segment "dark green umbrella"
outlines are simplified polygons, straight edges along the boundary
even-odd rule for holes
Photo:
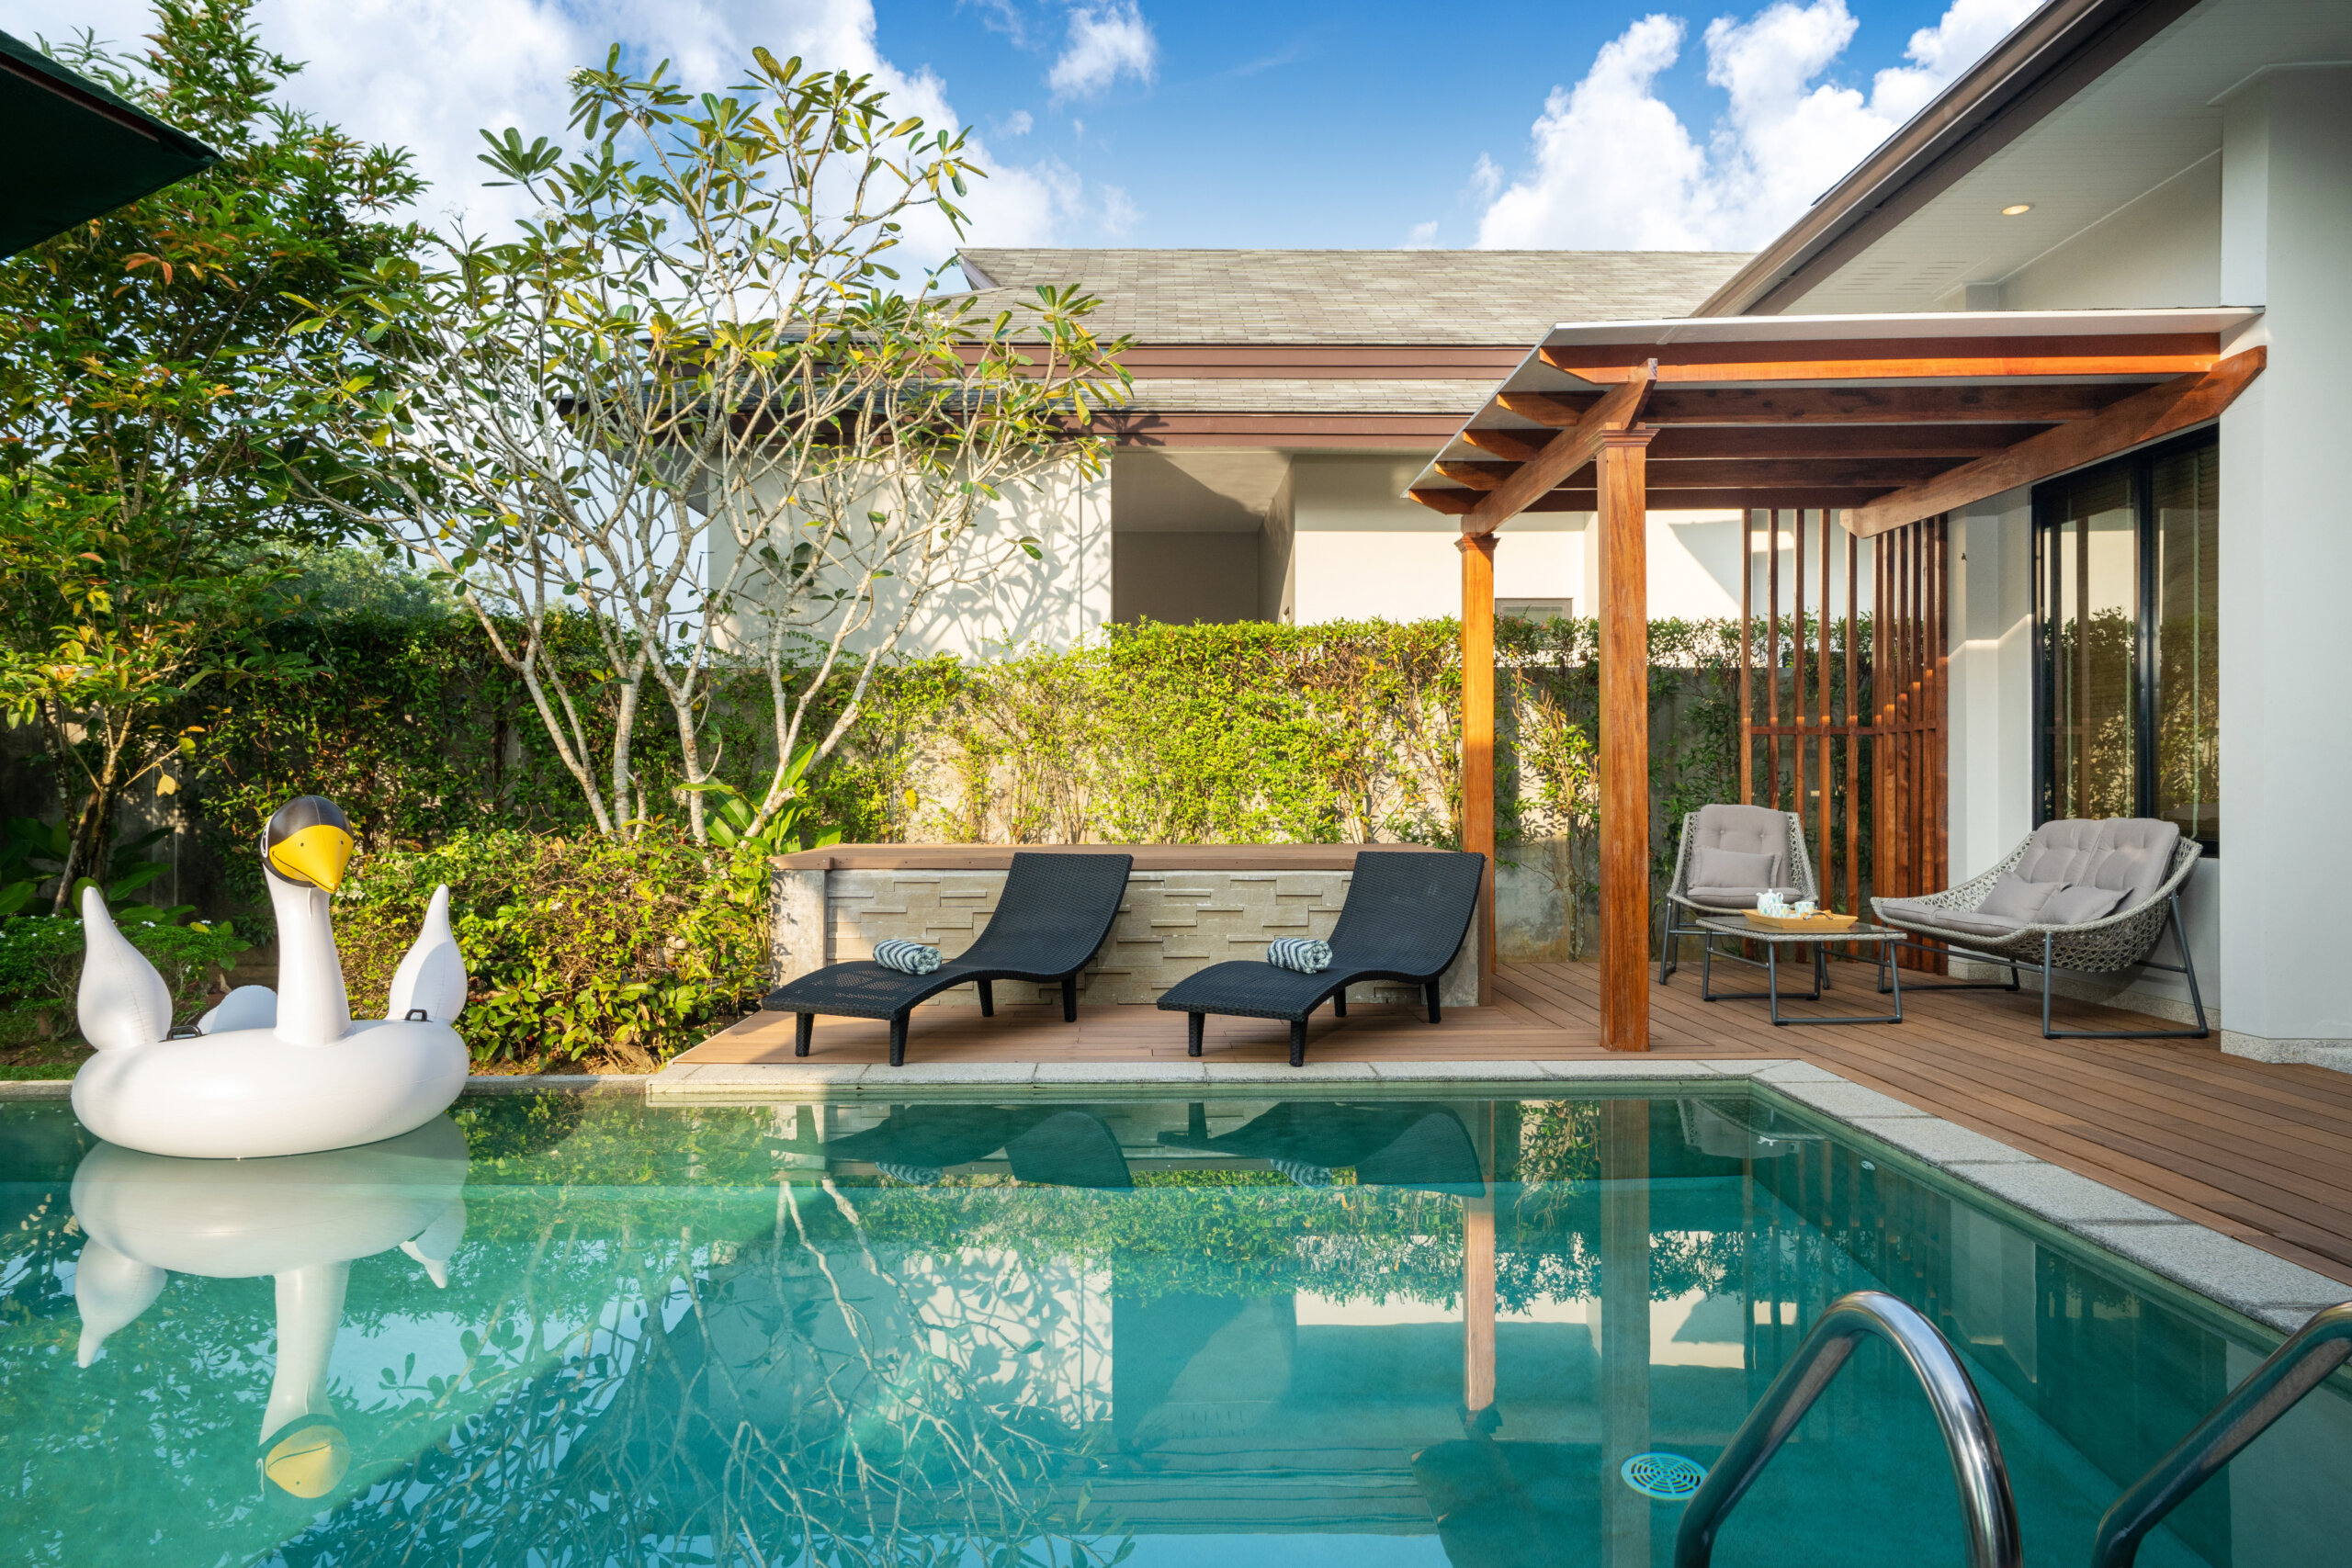
[[[0,143],[17,150],[0,167],[0,256],[14,254],[94,216],[112,210],[220,162],[220,154],[50,59],[12,36],[0,31]]]

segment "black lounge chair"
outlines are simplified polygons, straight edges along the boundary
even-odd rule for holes
[[[789,982],[763,999],[763,1010],[797,1013],[795,1055],[808,1056],[816,1014],[888,1020],[890,1066],[903,1066],[910,1011],[931,997],[960,984],[975,983],[983,1017],[994,1016],[993,981],[1003,979],[1060,984],[1065,1022],[1076,1021],[1076,976],[1102,944],[1119,908],[1132,861],[1126,854],[1021,852],[1014,854],[1006,882],[989,922],[967,950],[928,975],[910,975],[867,961],[836,964]]]
[[[1327,998],[1344,1018],[1346,985],[1374,980],[1404,981],[1423,987],[1430,1023],[1441,1021],[1439,978],[1457,954],[1477,908],[1486,857],[1476,852],[1423,852],[1398,849],[1360,852],[1347,897],[1331,937],[1332,964],[1321,973],[1305,974],[1253,960],[1216,964],[1181,981],[1159,998],[1159,1009],[1188,1013],[1188,1053],[1201,1056],[1204,1017],[1208,1013],[1281,1020],[1290,1022],[1290,1065],[1304,1066],[1306,1020]]]
[[[1232,1132],[1212,1137],[1204,1131],[1163,1132],[1158,1136],[1161,1146],[1268,1161],[1299,1185],[1325,1185],[1338,1168],[1354,1169],[1359,1184],[1390,1186],[1477,1197],[1488,1190],[1476,1149],[1457,1113],[1443,1105],[1422,1102],[1282,1102]]]
[[[902,1107],[875,1127],[832,1140],[823,1149],[831,1158],[868,1160],[896,1179],[924,1186],[937,1182],[949,1168],[982,1161],[1000,1151],[1005,1155],[1014,1178],[1021,1182],[1119,1190],[1133,1187],[1132,1173],[1114,1135],[1100,1116],[1080,1109],[920,1105]]]

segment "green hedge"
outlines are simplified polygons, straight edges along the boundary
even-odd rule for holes
[[[78,918],[19,916],[0,920],[0,1008],[24,1002],[70,999],[76,994],[85,943]],[[216,978],[249,946],[229,921],[173,925],[126,919],[120,929],[156,967],[173,991],[175,1020],[187,1022],[203,1010],[203,999]]]
[[[252,837],[275,807],[297,793],[330,795],[351,815],[364,848],[355,895],[338,905],[356,1002],[387,979],[437,877],[459,888],[460,932],[478,978],[466,1033],[482,1059],[544,1060],[603,1049],[629,1063],[688,1040],[754,992],[765,953],[754,874],[683,842],[674,739],[657,724],[639,728],[636,759],[661,820],[627,846],[596,843],[572,780],[552,758],[530,703],[470,620],[359,612],[285,626],[278,635],[333,672],[254,705],[209,714],[189,790],[240,918],[266,923]],[[1459,841],[1458,632],[1452,620],[1119,627],[1087,647],[967,664],[949,658],[907,659],[880,671],[840,753],[810,777],[820,813],[853,841]],[[1498,630],[1498,818],[1505,861],[1556,887],[1564,957],[1588,951],[1597,879],[1596,623],[1503,621]],[[1699,803],[1737,797],[1736,622],[1657,622],[1652,625],[1653,874],[1670,874],[1675,825]],[[748,671],[716,681],[709,721],[737,787],[755,787],[764,765],[762,683]],[[582,627],[557,625],[552,640],[564,658],[589,657]],[[838,715],[839,686],[818,705],[817,727]]]
[[[469,1000],[457,1025],[477,1064],[577,1062],[644,1072],[750,1006],[766,987],[769,952],[765,865],[755,856],[700,849],[673,831],[655,829],[628,841],[576,840],[510,830],[483,834],[463,831],[431,851],[381,849],[363,856],[335,897],[336,935],[355,1013],[380,1017],[393,973],[415,937],[435,885],[450,886],[452,923],[470,976]]]

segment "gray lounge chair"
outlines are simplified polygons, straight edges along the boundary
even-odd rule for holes
[[[1694,920],[1756,908],[1760,895],[1773,890],[1791,902],[1819,897],[1800,818],[1793,813],[1748,805],[1710,804],[1685,817],[1674,876],[1668,893],[1668,906],[1659,978],[1664,985],[1679,966],[1678,938],[1685,934],[1708,935]],[[1819,978],[1820,950],[1815,948],[1816,982]]]
[[[983,1017],[994,1016],[993,980],[1008,979],[1060,984],[1065,1022],[1076,1021],[1076,977],[1106,939],[1122,900],[1133,858],[1123,853],[1014,853],[1008,876],[990,920],[968,949],[929,974],[913,976],[870,962],[838,963],[792,981],[765,997],[762,1009],[797,1013],[795,1055],[808,1055],[816,1014],[884,1019],[889,1021],[889,1064],[902,1066],[910,1010],[932,996],[960,984],[976,983]]]
[[[1331,937],[1332,964],[1322,972],[1308,975],[1258,961],[1230,961],[1212,965],[1180,981],[1159,998],[1159,1008],[1188,1013],[1188,1055],[1202,1055],[1204,1017],[1208,1013],[1281,1020],[1290,1023],[1290,1064],[1304,1066],[1306,1019],[1326,999],[1344,1017],[1346,985],[1381,979],[1404,981],[1423,987],[1430,1023],[1441,1021],[1439,978],[1455,957],[1476,911],[1486,857],[1477,852],[1366,850],[1358,854],[1350,888]]]
[[[2019,988],[2019,967],[2040,966],[2042,983],[2042,1033],[2045,1038],[2206,1038],[2210,1032],[2178,908],[2178,895],[2203,847],[2170,823],[2148,818],[2059,819],[2043,824],[1992,869],[1953,888],[1917,898],[1872,898],[1879,922],[1943,944],[1956,953],[2007,966],[2010,980],[1928,988]],[[2052,1028],[2050,979],[2055,970],[2109,974],[2139,965],[2182,974],[2188,982],[2197,1021],[2195,1029],[2165,1031],[2058,1031]],[[2172,931],[2182,962],[2175,965],[2151,956],[2167,928]]]

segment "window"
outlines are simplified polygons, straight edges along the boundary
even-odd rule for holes
[[[1495,602],[1495,613],[1499,617],[1512,617],[1533,622],[1545,622],[1574,618],[1574,602],[1572,598],[1541,599],[1498,597]]]
[[[2154,816],[2218,852],[2218,436],[2210,430],[2037,488],[2034,500],[2040,818]]]

